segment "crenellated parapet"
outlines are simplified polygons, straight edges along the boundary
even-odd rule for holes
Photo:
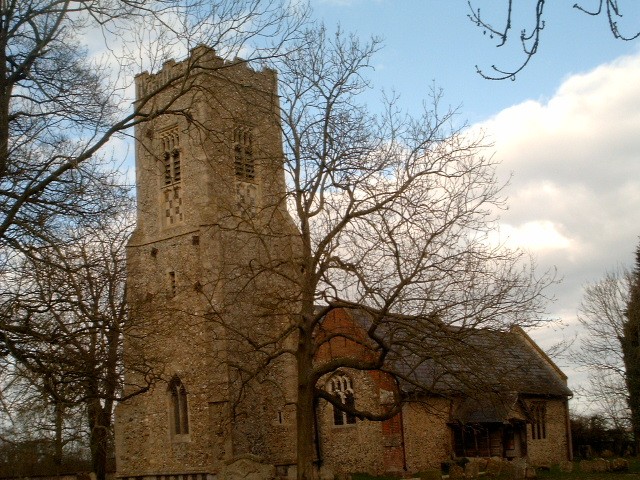
[[[173,59],[168,59],[157,73],[142,72],[136,76],[136,98],[139,99],[162,92],[163,89],[191,78],[195,78],[203,74],[223,76],[228,80],[255,87],[257,82],[261,84],[264,90],[274,89],[277,82],[277,75],[275,70],[266,67],[259,69],[253,68],[248,61],[238,57],[231,60],[225,59],[217,55],[214,49],[205,45],[198,45],[192,49],[185,60],[178,62]]]

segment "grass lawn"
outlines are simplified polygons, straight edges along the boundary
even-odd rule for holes
[[[537,480],[636,480],[640,480],[640,458],[629,459],[629,472],[623,472],[591,473],[580,472],[579,461],[574,462],[574,468],[572,473],[565,473],[560,471],[558,466],[551,467],[551,470],[537,470]],[[377,477],[364,474],[352,474],[350,480],[399,480],[389,477]],[[439,472],[435,471],[417,475],[416,478],[421,478],[424,480],[429,480],[440,477]],[[509,480],[511,477],[503,475],[496,477],[489,477],[482,475],[477,479],[482,480],[487,480],[490,478],[497,480]]]
[[[640,480],[640,459],[633,458],[629,460],[629,472],[584,473],[580,471],[579,461],[574,462],[574,468],[572,473],[562,473],[557,466],[553,467],[550,471],[538,471],[538,480],[560,480],[564,479],[569,480],[580,480],[584,479],[589,480]]]

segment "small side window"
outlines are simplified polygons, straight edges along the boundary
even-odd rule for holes
[[[543,402],[535,402],[531,404],[530,408],[532,420],[531,426],[532,430],[532,439],[537,440],[546,438],[546,404]]]
[[[185,386],[177,376],[170,381],[169,388],[171,411],[171,427],[173,435],[184,435],[189,433],[188,406],[187,392]]]

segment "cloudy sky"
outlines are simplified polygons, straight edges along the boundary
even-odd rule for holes
[[[517,44],[519,32],[530,24],[535,0],[517,2],[532,9],[516,12],[513,47],[495,48],[496,43],[467,19],[467,0],[313,0],[315,17],[364,37],[375,35],[383,36],[385,48],[378,54],[372,76],[376,89],[396,90],[408,110],[419,105],[433,82],[445,90],[445,102],[460,108],[460,114],[474,126],[481,126],[495,145],[495,155],[502,161],[500,175],[512,178],[508,188],[509,208],[502,216],[501,235],[511,243],[525,247],[536,255],[540,270],[556,268],[563,281],[552,291],[557,300],[549,306],[550,318],[561,318],[564,328],[550,327],[530,333],[545,347],[562,337],[583,334],[577,327],[576,314],[584,286],[619,265],[632,265],[634,251],[640,239],[640,41],[624,42],[612,38],[605,18],[587,16],[571,8],[574,2],[555,2],[547,7],[547,20],[538,54],[515,81],[487,81],[476,74],[476,66],[489,71],[492,64],[509,69],[523,58]],[[632,33],[634,25],[640,28],[640,1],[619,1],[626,14],[620,22],[620,28]],[[506,2],[474,0],[484,16],[500,23]],[[559,360],[574,387],[586,378],[564,360]],[[585,6],[598,3],[585,0]]]

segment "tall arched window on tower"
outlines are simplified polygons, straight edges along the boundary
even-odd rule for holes
[[[187,392],[185,387],[181,380],[175,375],[169,384],[169,389],[171,409],[171,427],[173,435],[185,435],[189,433],[188,410]]]
[[[346,406],[351,408],[355,408],[355,404],[354,391],[352,385],[351,379],[347,376],[343,374],[337,374],[332,377],[329,383],[329,389],[332,394],[340,398],[341,402]],[[346,412],[334,406],[333,409],[334,413],[333,417],[334,421],[334,425],[356,424],[356,417],[354,414]]]

